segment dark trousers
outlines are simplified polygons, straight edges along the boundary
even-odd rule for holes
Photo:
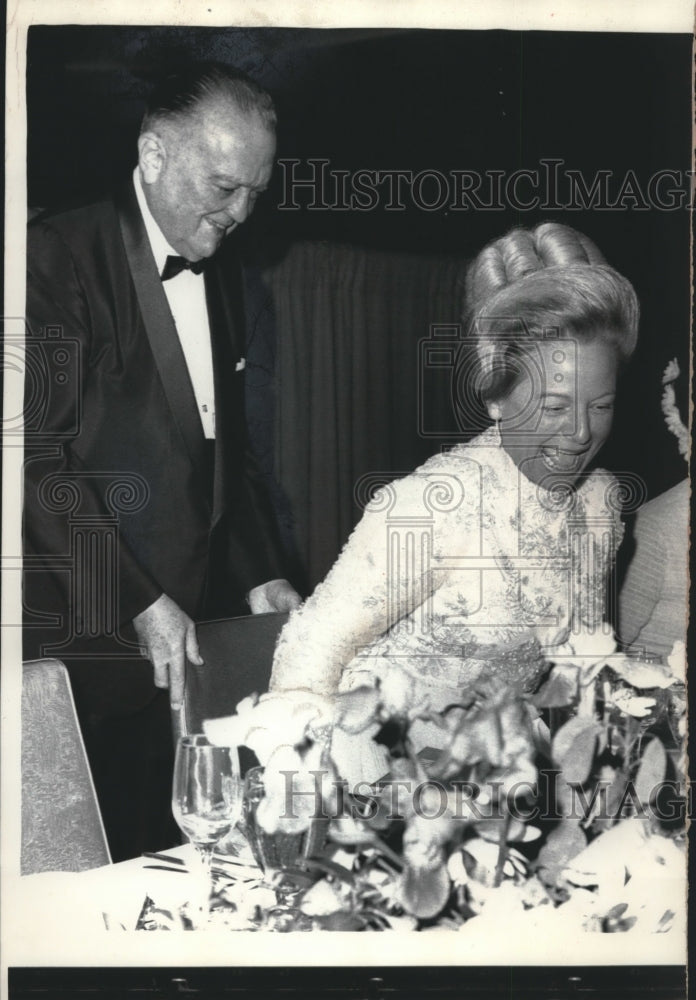
[[[115,656],[115,650],[104,643],[72,645],[69,654],[59,647],[52,649],[46,632],[24,628],[24,660],[55,656],[64,662],[68,671],[77,714],[112,857],[115,862],[140,855],[143,851],[164,849],[180,842],[180,834],[171,813],[171,802],[174,752],[168,693],[154,687],[152,664],[138,656]]]
[[[80,713],[80,721],[113,862],[137,856],[146,851],[162,850],[181,842],[181,835],[171,813],[171,804],[174,752],[171,731],[168,691],[159,691],[150,704],[133,714],[119,717],[98,716],[93,713]]]
[[[50,646],[65,640],[62,632],[52,635],[50,629],[33,627],[25,622],[23,658],[28,660],[54,655],[64,662],[68,670],[78,716],[113,861],[119,861],[169,847],[181,842],[181,834],[172,816],[171,805],[174,754],[168,691],[154,687],[152,664],[137,656],[137,644],[131,648],[131,655],[123,656],[123,649],[109,640],[94,640],[71,644],[69,653]],[[232,588],[212,560],[210,597],[199,620],[227,617],[248,613],[248,607],[240,601],[233,606],[228,596]],[[125,630],[129,642],[135,643],[134,631],[127,626]],[[37,600],[29,603],[29,607],[43,607],[43,602]],[[213,460],[211,447],[207,456]]]
[[[140,855],[144,851],[157,851],[180,843],[180,834],[171,812],[171,802],[174,754],[168,691],[154,688],[152,665],[142,658],[119,660],[97,658],[90,660],[65,658],[80,725],[112,857],[115,862]]]

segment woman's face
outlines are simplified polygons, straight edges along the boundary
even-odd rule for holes
[[[587,343],[573,339],[555,339],[536,342],[524,356],[522,374],[508,395],[488,410],[499,419],[502,445],[529,480],[549,486],[559,479],[571,486],[586,469],[607,439],[612,425],[618,363],[614,348],[599,337]]]

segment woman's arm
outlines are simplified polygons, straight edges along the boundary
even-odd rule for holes
[[[369,505],[329,574],[302,607],[292,615],[282,633],[276,650],[271,681],[271,690],[306,688],[316,693],[331,694],[336,691],[344,668],[363,648],[376,640],[397,622],[422,604],[434,587],[433,575],[419,564],[419,546],[413,541],[432,525],[435,549],[439,538],[448,534],[451,512],[435,509],[431,495],[443,481],[443,474],[429,474],[425,471],[414,473],[383,488]],[[458,477],[447,473],[454,492],[464,494]]]

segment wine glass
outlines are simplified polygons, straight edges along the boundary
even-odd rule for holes
[[[312,878],[303,871],[305,864],[323,845],[328,825],[328,817],[317,817],[312,820],[308,830],[297,833],[289,833],[279,830],[273,833],[267,833],[258,822],[257,809],[265,795],[263,767],[254,767],[247,772],[245,780],[243,829],[255,859],[264,874],[264,882],[272,888],[276,895],[277,906],[268,911],[267,918],[271,926],[279,930],[310,930],[312,921],[293,905],[293,899],[300,890],[311,884]]]
[[[201,862],[205,894],[204,910],[207,915],[212,887],[211,864],[215,845],[232,829],[242,813],[244,784],[240,774],[237,748],[213,745],[204,735],[190,735],[180,738],[177,748],[174,771],[172,806],[175,820],[186,837],[196,846]]]

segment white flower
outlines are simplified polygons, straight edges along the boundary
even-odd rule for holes
[[[664,689],[675,683],[677,679],[669,668],[659,663],[645,663],[641,661],[632,659],[623,654],[619,653],[611,657],[608,662],[611,669],[632,686],[641,689],[659,688]]]
[[[409,715],[415,707],[420,711],[427,707],[422,704],[422,698],[420,705],[415,698],[415,683],[413,677],[406,671],[396,665],[391,665],[380,678],[380,695],[383,708],[388,715]]]
[[[677,360],[673,359],[668,364],[663,374],[662,382],[665,387],[661,401],[661,405],[667,427],[677,438],[679,450],[682,457],[688,460],[690,446],[688,429],[682,421],[676,402],[676,396],[672,383],[680,376],[680,370]]]
[[[234,746],[243,745],[253,750],[262,765],[266,765],[273,752],[281,745],[297,746],[305,739],[309,727],[317,729],[331,724],[333,717],[333,703],[331,699],[303,689],[266,693],[259,698],[255,694],[239,702],[235,716],[204,721],[204,731],[213,744]]]
[[[449,876],[455,886],[465,885],[469,880],[468,874],[465,867],[462,856],[461,851],[455,851],[450,856],[447,862],[447,868]]]
[[[608,704],[614,706],[623,712],[635,718],[643,718],[649,715],[656,703],[655,699],[635,695],[627,688],[620,688],[608,697]]]
[[[260,883],[250,884],[239,881],[226,886],[224,890],[224,899],[235,907],[237,915],[237,923],[243,928],[247,928],[255,919],[257,915],[257,908],[262,912],[275,906],[277,902],[275,891],[270,887]],[[229,919],[229,913],[225,914],[229,923],[233,924],[236,922]]]
[[[668,929],[679,934],[685,932],[686,900],[686,859],[684,853],[676,843],[667,837],[648,833],[649,827],[644,821],[632,818],[625,820],[596,838],[586,849],[576,856],[563,874],[574,885],[596,887],[595,900],[596,929],[601,929],[601,920],[616,906],[623,905],[627,908],[620,916],[625,920],[631,920],[637,932],[653,932]]]
[[[578,682],[584,687],[590,683],[615,652],[617,643],[612,631],[605,631],[603,624],[593,631],[584,628],[578,635],[572,636],[570,640],[549,653],[549,658],[565,671],[570,667],[575,667],[579,669]]]
[[[350,889],[341,883],[329,883],[326,879],[322,879],[307,890],[302,897],[300,908],[303,913],[309,916],[326,916],[341,910],[348,909],[350,902]]]
[[[493,884],[500,852],[499,845],[480,838],[472,838],[464,843],[463,850],[474,862],[473,878],[490,888]],[[506,851],[506,859],[503,866],[503,873],[508,877],[513,878],[519,866],[526,866],[524,857],[515,849],[508,847]]]
[[[282,745],[275,750],[267,762],[263,775],[264,795],[257,807],[256,816],[259,825],[268,833],[282,832],[288,834],[299,834],[309,829],[315,817],[322,815],[327,816],[336,811],[336,798],[335,771],[325,760],[322,747],[316,743],[302,754],[291,745]]]
[[[597,837],[589,845],[573,858],[569,865],[563,872],[563,877],[575,885],[586,887],[598,886],[600,892],[616,893],[625,885],[627,869],[632,870],[641,864],[644,857],[647,840],[647,826],[644,820],[633,818],[627,818]]]
[[[680,370],[677,359],[673,358],[667,365],[662,376],[662,382],[664,386],[676,380],[680,374]]]
[[[674,643],[672,650],[667,659],[668,664],[674,677],[681,683],[686,683],[686,650],[685,643],[681,640]]]

